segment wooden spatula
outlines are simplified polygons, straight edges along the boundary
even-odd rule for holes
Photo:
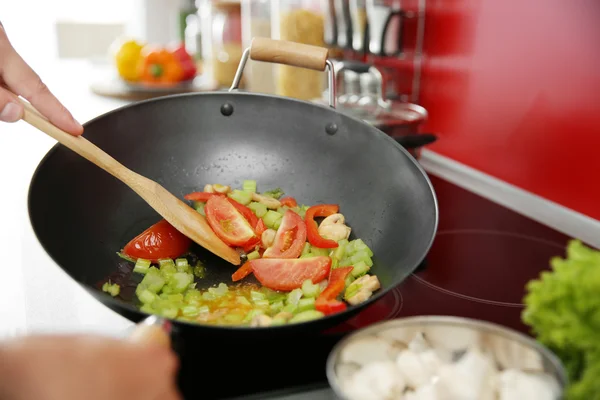
[[[29,103],[19,97],[19,99],[24,106],[23,120],[56,140],[63,145],[106,171],[127,185],[142,198],[167,221],[183,234],[198,244],[225,260],[235,265],[239,265],[241,261],[239,253],[230,247],[217,237],[203,216],[166,190],[161,185],[130,170],[82,136],[76,137],[69,134],[53,125]]]

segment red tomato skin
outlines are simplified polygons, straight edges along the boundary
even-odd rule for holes
[[[338,295],[344,290],[346,277],[350,274],[353,268],[352,266],[333,269],[331,271],[327,287],[317,298],[315,302],[315,309],[322,312],[327,315],[339,312],[344,310],[347,308],[346,304],[338,300],[337,299]]]
[[[274,244],[265,251],[264,256],[266,258],[298,258],[302,251],[306,241],[307,233],[306,225],[300,216],[291,210],[287,210],[284,215],[282,222],[277,232]],[[288,235],[291,236],[292,242],[287,249],[283,249]]]
[[[251,263],[248,261],[242,265],[232,276],[232,282],[236,282],[243,279],[252,273],[252,267]]]
[[[279,200],[283,207],[284,206],[293,207],[297,207],[297,201],[292,197],[284,197]]]
[[[311,279],[313,283],[317,283],[326,278],[329,274],[331,263],[331,258],[323,256],[298,259],[270,259],[264,258],[250,261],[255,276],[263,286],[274,290],[289,291],[301,287],[303,282],[307,279]]]
[[[241,213],[251,226],[251,227],[255,229],[258,223],[258,218],[252,211],[252,210],[238,202],[228,197],[227,200]]]
[[[321,237],[318,232],[318,227],[316,221],[314,221],[314,217],[325,217],[337,213],[339,210],[339,206],[334,204],[321,204],[310,207],[306,212],[305,217],[305,221],[307,229],[307,237],[310,244],[320,248],[338,248],[338,243],[332,240]]]
[[[189,248],[191,244],[191,240],[181,233],[164,219],[148,228],[130,241],[123,249],[123,253],[132,258],[136,259],[138,258],[147,259],[153,262],[158,262],[159,259],[170,258],[176,258],[184,254]]]
[[[239,211],[223,196],[213,196],[206,202],[205,210],[207,221],[217,236],[226,243],[231,246],[244,247],[250,242],[257,238],[252,227]],[[222,220],[230,220],[230,224],[239,230],[237,237],[235,233],[227,232],[222,228]]]
[[[220,194],[211,193],[203,192],[192,192],[194,193],[185,194],[184,199],[192,201],[207,202],[211,197],[215,196],[219,196],[224,197],[224,195]]]

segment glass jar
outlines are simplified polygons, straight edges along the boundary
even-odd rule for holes
[[[241,9],[239,1],[223,0],[216,1],[202,0],[200,4],[202,39],[202,50],[208,73],[212,76],[216,84],[220,87],[229,87],[232,83],[243,52],[242,42]]]
[[[324,2],[317,0],[271,0],[272,20],[272,38],[317,46],[325,47],[324,36],[324,24],[326,11]],[[276,90],[278,95],[305,100],[313,100],[321,97],[326,79],[324,72],[283,65],[277,65],[277,71]]]
[[[242,41],[244,50],[250,46],[253,38],[258,37],[271,38],[271,15],[270,0],[242,0],[241,4],[242,20]],[[261,62],[250,62],[246,64],[244,71],[244,76],[246,80],[246,85],[247,91],[270,94],[275,94],[275,65],[271,63]]]

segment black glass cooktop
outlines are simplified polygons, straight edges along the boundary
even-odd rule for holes
[[[182,363],[180,382],[186,399],[238,399],[327,400],[336,398],[328,387],[325,375],[325,363],[330,350],[341,337],[352,331],[382,320],[418,315],[454,315],[490,321],[526,332],[526,328],[520,320],[525,283],[547,268],[551,257],[563,254],[568,238],[560,233],[441,179],[431,176],[439,202],[440,222],[437,236],[425,261],[411,277],[385,297],[352,319],[331,330],[317,335],[293,337],[280,341],[267,338],[261,343],[234,343],[198,342],[181,351]]]

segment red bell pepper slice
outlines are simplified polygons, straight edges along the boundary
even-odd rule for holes
[[[216,193],[200,192],[193,192],[184,196],[184,199],[192,201],[205,202],[207,202],[211,197],[216,196],[224,196],[224,195]]]
[[[351,273],[353,266],[343,267],[331,270],[327,288],[316,298],[315,305],[316,310],[320,311],[327,315],[347,309],[346,304],[336,299],[340,293],[344,290],[346,277]]]
[[[252,273],[252,266],[248,260],[247,262],[242,265],[232,276],[232,280],[235,282],[243,279]]]
[[[297,207],[297,201],[292,197],[284,197],[279,200],[283,207],[284,206],[293,207]]]
[[[318,231],[318,226],[314,218],[317,217],[326,217],[336,213],[339,211],[339,205],[331,204],[323,204],[317,205],[311,207],[306,211],[305,220],[307,228],[307,238],[310,244],[319,248],[337,248],[339,244],[335,241],[321,237]]]

